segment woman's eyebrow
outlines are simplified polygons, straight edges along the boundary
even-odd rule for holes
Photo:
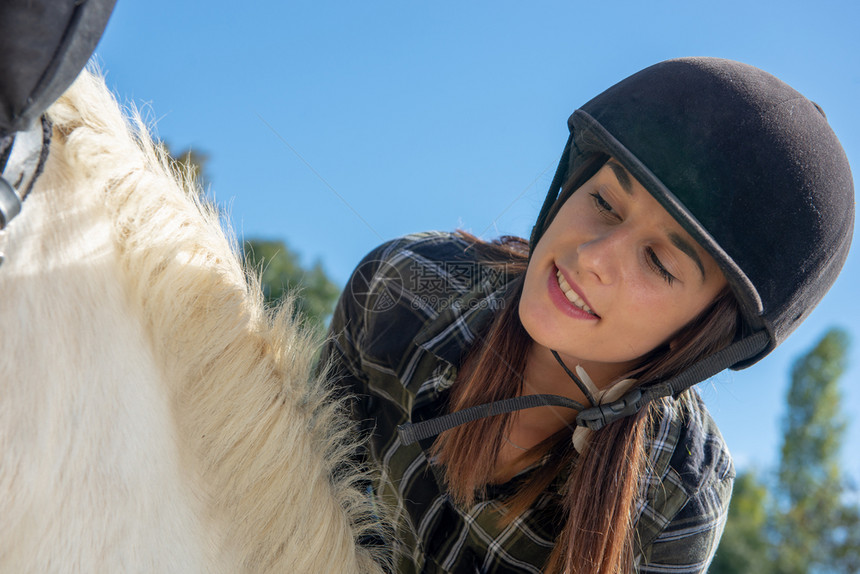
[[[630,195],[634,194],[633,193],[631,177],[624,167],[614,161],[609,160],[607,164],[612,170],[621,187]]]
[[[700,271],[703,282],[706,277],[704,266],[696,250],[691,244],[678,234],[674,232],[669,232],[668,236],[672,244],[692,259]],[[631,195],[633,194],[631,176],[624,167],[612,160],[608,160],[607,164],[612,170],[616,178],[624,191]]]
[[[705,280],[706,276],[703,264],[694,247],[682,237],[678,234],[674,232],[669,232],[668,236],[673,245],[690,257],[697,265],[701,273],[703,282]]]

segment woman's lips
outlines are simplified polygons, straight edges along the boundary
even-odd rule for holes
[[[557,267],[553,266],[552,272],[548,278],[548,290],[551,299],[559,309],[569,316],[579,319],[596,320],[600,317],[592,311],[590,307],[580,293],[573,287],[568,282],[565,276],[561,273]]]

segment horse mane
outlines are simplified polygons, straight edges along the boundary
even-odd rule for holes
[[[343,399],[336,399],[324,376],[313,373],[313,361],[319,342],[295,318],[291,301],[272,311],[265,308],[256,274],[244,269],[235,238],[223,229],[218,209],[203,199],[190,175],[174,173],[163,149],[155,144],[140,114],[133,110],[128,120],[98,73],[86,70],[48,113],[55,127],[51,155],[58,154],[100,191],[110,218],[129,307],[137,313],[168,391],[184,471],[199,480],[213,520],[225,530],[223,538],[250,572],[379,572],[383,557],[356,544],[361,536],[380,531],[381,523],[360,488],[366,477],[349,459],[357,446],[346,418]]]

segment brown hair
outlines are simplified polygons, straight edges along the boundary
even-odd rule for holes
[[[634,524],[631,514],[647,459],[644,442],[647,423],[658,413],[658,404],[646,405],[637,415],[614,422],[591,436],[583,453],[577,453],[572,447],[569,431],[562,430],[531,449],[524,456],[548,454],[548,458],[506,504],[509,513],[500,521],[508,523],[532,505],[560,472],[571,469],[565,484],[564,506],[565,518],[564,527],[545,567],[546,573],[584,573],[629,571],[632,565]],[[507,238],[497,243],[488,243],[460,232],[492,266],[507,258],[505,268],[518,276],[512,282],[504,304],[484,335],[468,354],[457,382],[452,388],[449,411],[453,411],[517,396],[521,393],[526,356],[531,340],[519,320],[518,307],[527,260],[525,242]],[[439,436],[433,446],[433,453],[444,466],[448,489],[455,501],[464,506],[471,505],[491,481],[500,449],[512,420],[511,414],[485,418],[449,430]],[[732,292],[726,287],[718,295],[712,304],[673,337],[671,341],[648,354],[633,371],[624,376],[637,378],[640,386],[678,374],[696,362],[729,344],[735,337],[740,326],[739,310]],[[605,161],[605,156],[584,165],[562,192],[561,202]]]

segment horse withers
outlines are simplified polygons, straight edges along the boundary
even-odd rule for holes
[[[137,115],[128,121],[99,76],[88,71],[47,111],[54,129],[46,166],[16,219],[5,230],[0,247],[7,257],[0,270],[0,529],[0,572],[256,572],[325,573],[380,572],[383,559],[355,541],[382,526],[359,486],[365,478],[349,459],[355,447],[340,400],[335,400],[324,380],[311,374],[315,341],[296,325],[287,306],[272,316],[264,308],[254,276],[244,270],[235,244],[222,229],[217,212],[200,200],[193,183],[173,172]]]

